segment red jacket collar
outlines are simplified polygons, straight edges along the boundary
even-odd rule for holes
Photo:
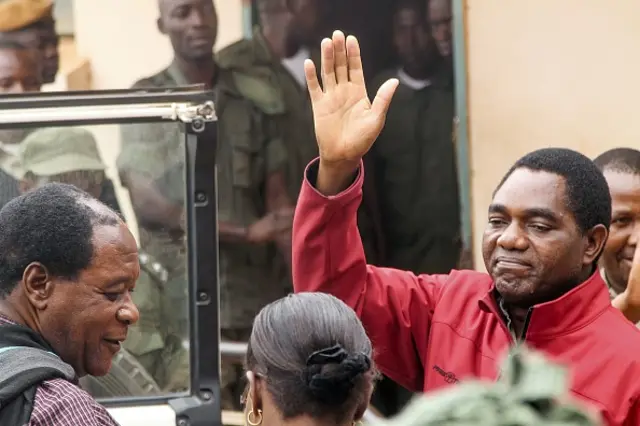
[[[606,284],[597,270],[589,279],[557,299],[544,303],[536,305],[532,308],[525,338],[527,340],[533,340],[553,337],[569,333],[585,326],[591,322],[612,305]],[[479,302],[481,306],[496,313],[500,311],[495,298],[493,286]]]

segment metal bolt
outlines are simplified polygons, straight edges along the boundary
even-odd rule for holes
[[[197,202],[205,202],[207,198],[205,194],[202,192],[197,192],[195,197]]]
[[[202,396],[202,399],[207,400],[207,401],[211,399],[212,397],[211,393],[209,392],[203,392],[201,396]]]
[[[189,422],[185,419],[180,419],[177,421],[177,425],[180,426],[188,426],[189,424]]]
[[[208,294],[206,292],[202,291],[203,292],[199,292],[198,297],[200,301],[207,301],[208,299]]]

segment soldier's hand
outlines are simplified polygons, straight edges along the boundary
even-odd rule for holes
[[[322,89],[318,81],[315,66],[311,60],[305,61],[305,73],[313,109],[315,130],[320,156],[320,168],[332,174],[349,174],[353,172],[361,159],[370,148],[382,129],[392,97],[398,85],[398,79],[390,79],[381,86],[373,102],[369,100],[366,89],[358,40],[352,36],[345,37],[341,31],[334,31],[332,39],[324,39],[321,44],[322,57],[321,61]]]
[[[281,233],[291,229],[293,210],[291,209],[282,209],[275,212],[271,212],[250,226],[247,231],[247,238],[249,242],[256,243],[264,243],[272,241]]]

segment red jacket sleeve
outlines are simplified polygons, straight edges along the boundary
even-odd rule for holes
[[[293,273],[295,292],[322,292],[332,294],[345,302],[357,312],[374,346],[376,364],[381,371],[395,381],[413,391],[422,391],[424,373],[421,359],[426,350],[433,311],[448,275],[426,275],[416,276],[410,272],[367,265],[356,221],[356,212],[361,201],[364,172],[362,164],[354,183],[346,190],[335,196],[325,197],[312,186],[317,175],[317,159],[307,169],[295,213],[293,227]]]

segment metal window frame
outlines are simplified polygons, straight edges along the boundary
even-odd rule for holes
[[[202,90],[203,85],[171,89],[149,90],[126,89],[120,90],[23,94],[0,97],[0,128],[110,124],[128,124],[134,122],[162,122],[173,121],[180,127],[185,146],[186,208],[188,244],[187,271],[189,289],[190,349],[190,394],[173,394],[157,397],[138,397],[100,400],[108,408],[167,404],[175,411],[177,424],[183,426],[209,426],[222,424],[219,383],[220,359],[219,345],[220,337],[219,332],[212,335],[211,330],[219,330],[218,246],[216,176],[215,167],[217,139],[217,120],[211,112],[213,92]],[[124,119],[116,113],[118,108],[137,109],[141,110],[150,104],[178,105],[190,111],[192,115],[186,117],[160,115],[153,117],[147,114],[136,119],[134,115]],[[51,122],[41,110],[40,120],[17,125],[7,120],[18,112],[28,116],[30,111],[48,109],[60,116],[60,108],[71,108],[68,116]],[[102,118],[79,118],[72,113],[75,107],[111,107],[111,112]],[[211,255],[217,261],[211,262]],[[206,257],[197,253],[207,253]]]
[[[461,222],[462,236],[464,247],[473,251],[474,246],[473,235],[472,211],[471,178],[470,170],[471,166],[469,132],[468,89],[467,46],[465,13],[467,0],[452,0],[453,26],[453,45],[456,127],[457,142],[456,144],[461,213]]]

